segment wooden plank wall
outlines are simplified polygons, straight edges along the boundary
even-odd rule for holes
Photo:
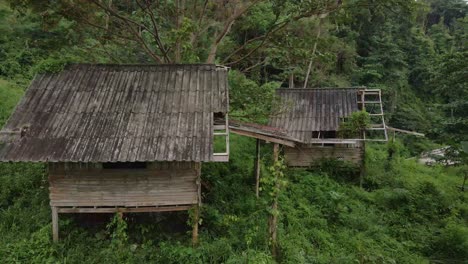
[[[199,164],[187,162],[167,162],[165,163],[152,163],[145,169],[102,169],[101,164],[71,163],[49,163],[49,178],[50,206],[68,207],[79,206],[89,207],[116,206],[126,207],[143,206],[164,206],[198,204],[197,168]]]
[[[294,167],[304,167],[313,166],[315,162],[316,162],[324,158],[333,158],[348,161],[359,165],[362,161],[364,152],[363,148],[359,146],[353,147],[347,147],[346,145],[330,146],[318,146],[310,145],[305,147],[297,147],[295,148],[285,147],[284,150],[286,165]]]

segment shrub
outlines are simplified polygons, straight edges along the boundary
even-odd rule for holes
[[[370,117],[368,113],[364,111],[359,111],[351,114],[345,121],[340,124],[339,131],[339,136],[343,138],[359,138],[362,136],[362,132],[367,128],[369,127],[370,121]]]

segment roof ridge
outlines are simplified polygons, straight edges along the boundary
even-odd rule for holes
[[[336,90],[355,89],[367,89],[367,87],[365,86],[353,86],[349,87],[327,87],[309,88],[279,88],[276,90],[282,90],[299,91],[304,91],[323,90]]]
[[[121,63],[123,64],[117,63],[71,63],[66,66],[123,66],[143,66],[147,67],[162,66],[175,66],[173,67],[182,66],[207,66],[220,67],[218,66],[225,67],[223,66],[210,63],[196,63],[192,64],[186,63],[179,63],[171,64],[167,63],[163,64],[149,63]]]

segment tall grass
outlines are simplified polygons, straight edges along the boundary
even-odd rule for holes
[[[0,79],[0,128],[4,125],[12,110],[15,106],[23,94],[23,90],[15,84],[12,83],[5,80]]]

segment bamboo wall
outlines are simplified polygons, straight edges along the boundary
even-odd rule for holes
[[[324,158],[327,159],[329,158],[347,161],[351,162],[358,165],[361,163],[364,155],[364,149],[359,145],[351,147],[344,145],[326,146],[322,146],[308,145],[308,146],[292,148],[290,147],[285,147],[284,151],[286,164],[293,167],[306,167],[313,166],[315,162],[319,161]]]
[[[97,163],[49,163],[49,177],[50,205],[61,207],[95,207],[117,206],[121,207],[152,206],[187,205],[198,203],[198,183],[197,185],[199,163],[181,162],[168,162],[164,163],[151,163],[146,169],[103,169],[101,164]]]

